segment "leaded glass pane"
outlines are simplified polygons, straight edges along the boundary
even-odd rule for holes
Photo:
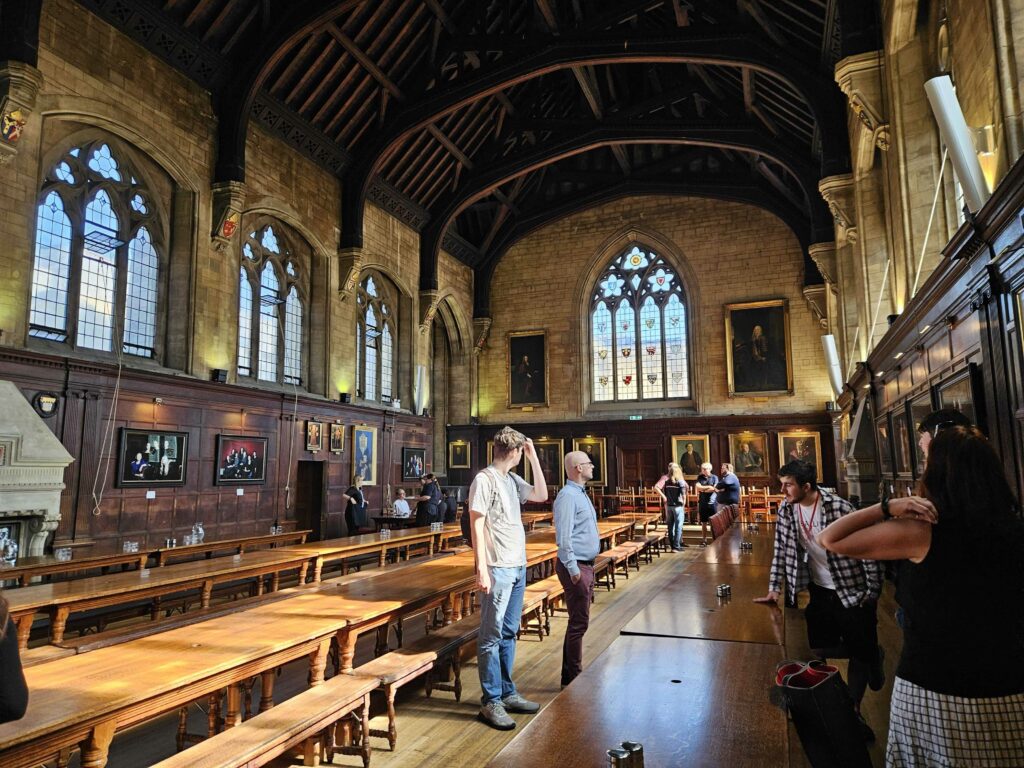
[[[76,183],[76,179],[69,165],[66,161],[62,161],[55,168],[53,173],[56,178],[70,185],[74,185]]]
[[[616,395],[618,400],[633,400],[638,398],[638,388],[636,378],[635,317],[635,311],[627,300],[623,299],[619,304],[615,312],[615,326],[617,361]]]
[[[272,227],[268,225],[265,229],[262,235],[261,244],[263,248],[276,254],[280,254],[280,249],[278,241]]]
[[[120,243],[117,239],[119,224],[117,216],[111,207],[109,197],[105,190],[100,190],[86,207],[85,232],[79,292],[79,306],[77,332],[77,344],[81,347],[112,352],[112,337],[114,318],[114,301],[117,281],[116,248]],[[116,164],[112,170],[108,172],[116,173]]]
[[[641,353],[643,379],[641,383],[644,399],[659,399],[665,397],[665,389],[662,374],[662,359],[663,355],[662,342],[661,313],[653,298],[649,297],[644,301],[640,313]]]
[[[153,247],[148,229],[141,226],[129,245],[124,331],[124,353],[153,358],[155,336],[158,287],[158,256]]]
[[[95,172],[104,178],[116,181],[122,181],[117,161],[113,156],[111,151],[108,145],[105,143],[94,150],[88,162],[88,167]]]
[[[285,319],[284,382],[292,384],[301,384],[301,365],[303,308],[296,289],[294,285],[289,291],[286,303]]]
[[[596,401],[609,401],[614,399],[614,374],[613,365],[614,361],[611,314],[606,304],[602,300],[596,307],[591,317],[592,355],[592,370],[593,374],[592,385],[593,396]]]
[[[378,297],[377,287],[372,277],[368,277],[365,285],[365,289],[368,294],[373,297]]]
[[[144,198],[139,194],[135,194],[130,201],[134,211],[144,215],[148,214],[148,208]]]
[[[258,373],[259,380],[278,381],[279,324],[278,307],[280,303],[278,279],[272,265],[267,263],[261,274]]]
[[[356,351],[356,391],[358,396],[363,396],[363,383],[364,377],[363,373],[364,347],[364,335],[362,321],[357,324]]]
[[[664,313],[665,323],[666,368],[668,377],[668,397],[689,397],[689,376],[687,352],[687,336],[685,308],[677,295],[672,295],[667,302]]]
[[[239,376],[251,376],[252,334],[252,324],[253,302],[252,287],[247,273],[244,267],[240,268],[239,315],[238,350],[237,368]]]
[[[378,388],[378,368],[377,339],[381,333],[377,329],[376,315],[372,306],[367,309],[365,320],[365,363],[364,398],[368,400],[376,400]]]
[[[390,402],[393,397],[393,341],[391,331],[389,326],[386,323],[383,328],[381,339],[381,399],[385,402]]]
[[[61,198],[56,192],[50,192],[37,210],[36,236],[30,320],[30,336],[64,342],[67,338],[67,316],[68,288],[71,258],[72,228]]]

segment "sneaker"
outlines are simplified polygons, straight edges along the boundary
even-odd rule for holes
[[[689,544],[688,546],[685,542],[681,542],[680,547],[681,548],[688,548]]]
[[[885,683],[884,665],[885,653],[884,648],[878,645],[878,655],[876,664],[872,665],[869,671],[868,684],[872,691],[878,691],[882,689]]]
[[[501,702],[505,709],[512,712],[533,714],[540,710],[540,704],[527,700],[517,693],[515,693],[510,696],[504,698]]]
[[[478,715],[478,719],[490,726],[499,730],[511,730],[515,728],[515,723],[507,713],[501,701],[493,701],[481,706]]]
[[[875,741],[875,734],[862,715],[858,712],[856,715],[858,722],[860,731],[862,738],[865,742],[872,743]]]
[[[675,552],[680,552],[682,551],[682,547],[672,547],[672,551]]]

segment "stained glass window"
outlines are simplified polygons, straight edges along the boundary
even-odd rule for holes
[[[597,402],[632,402],[690,398],[685,296],[679,277],[671,266],[659,255],[639,244],[634,244],[611,260],[596,282],[590,305],[591,377],[592,401]]]
[[[76,348],[153,358],[156,354],[162,254],[162,228],[151,197],[135,175],[124,173],[129,159],[105,141],[96,141],[73,147],[50,168],[41,191],[37,215],[29,334],[34,338],[68,344]]]
[[[395,364],[394,343],[397,331],[395,325],[393,293],[389,283],[382,276],[371,273],[361,281],[357,297],[358,314],[357,321],[357,391],[362,399],[375,402],[390,403],[394,400]]]
[[[250,231],[241,245],[237,371],[239,376],[253,376],[262,381],[299,385],[303,385],[306,360],[304,340],[306,336],[305,277],[292,246],[296,241],[281,223],[266,223]],[[254,296],[259,296],[257,309]]]

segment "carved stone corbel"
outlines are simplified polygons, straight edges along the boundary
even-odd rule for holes
[[[16,61],[6,61],[0,67],[0,165],[6,165],[17,154],[18,144],[28,123],[29,118],[35,107],[37,96],[43,81],[42,73],[31,65]]]
[[[486,350],[486,345],[493,320],[491,317],[477,317],[473,319],[475,344],[474,345],[473,354],[477,356]]]
[[[854,189],[854,177],[850,174],[842,174],[823,178],[819,183],[819,191],[827,204],[833,217],[836,230],[837,243],[846,240],[848,231],[856,226],[853,215],[855,210]]]
[[[211,243],[214,250],[219,253],[223,252],[228,249],[239,227],[241,215],[244,204],[246,189],[244,182],[231,181],[215,183],[211,188],[212,194],[212,219],[214,226],[211,235]]]
[[[808,248],[809,255],[816,265],[827,283],[833,284],[837,284],[838,266],[835,242],[812,243]]]
[[[365,258],[362,248],[354,246],[340,249],[338,255],[340,281],[339,290],[340,298],[344,301],[356,288]]]
[[[421,335],[425,335],[429,330],[438,309],[441,297],[438,291],[432,289],[419,291],[419,301],[420,315],[419,330]]]
[[[847,57],[837,63],[835,69],[835,79],[842,91],[846,95],[851,110],[860,122],[867,133],[866,144],[886,152],[890,145],[890,137],[889,126],[883,115],[883,100],[881,90],[881,80],[884,75],[884,57],[882,51],[872,51]]]
[[[805,300],[813,316],[822,330],[828,330],[827,303],[827,291],[829,290],[827,285],[813,285],[811,286],[805,286],[802,291]]]

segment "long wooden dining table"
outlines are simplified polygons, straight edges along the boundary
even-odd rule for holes
[[[272,690],[276,667],[308,655],[311,685],[322,682],[332,642],[338,643],[340,672],[352,671],[356,642],[361,635],[404,617],[440,605],[447,623],[461,617],[463,594],[476,588],[476,573],[471,551],[383,572],[373,578],[341,583],[328,582],[296,591],[294,596],[202,622],[30,667],[24,671],[31,694],[28,713],[21,721],[0,725],[0,768],[32,768],[60,751],[80,746],[82,768],[103,768],[114,733],[226,687],[229,692],[225,718],[229,726],[238,721],[241,704],[239,683],[261,675],[261,711],[273,705]],[[557,556],[555,543],[527,536],[527,565],[535,565]]]
[[[213,588],[217,583],[256,578],[257,594],[263,593],[263,576],[271,575],[271,591],[278,589],[280,573],[297,569],[300,583],[304,581],[309,561],[305,554],[276,550],[250,552],[233,556],[59,582],[32,585],[6,593],[11,617],[17,625],[19,648],[26,648],[34,617],[41,612],[49,612],[51,619],[49,633],[50,643],[59,643],[63,638],[68,618],[73,612],[149,599],[199,588],[201,607],[208,607]]]
[[[746,526],[736,523],[702,552],[698,555],[698,561],[712,563],[730,563],[761,566],[771,566],[774,551],[774,526],[762,523],[758,524],[756,532],[746,530]],[[745,541],[752,543],[752,550],[743,550],[741,545]]]

